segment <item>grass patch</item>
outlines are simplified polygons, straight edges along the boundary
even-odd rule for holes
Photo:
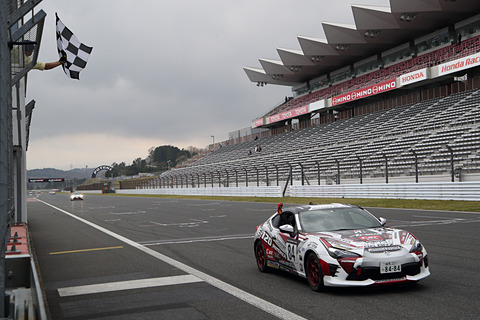
[[[211,196],[198,196],[176,195],[145,195],[111,194],[106,194],[103,196],[120,196],[145,197],[183,199],[209,200],[232,201],[257,202],[275,203],[302,204],[308,204],[311,202],[315,204],[323,204],[335,202],[340,203],[349,203],[364,207],[404,208],[409,209],[436,210],[473,212],[480,212],[480,201],[442,200],[426,200],[392,199],[369,199],[347,198],[299,198],[287,197],[283,198],[271,197],[233,197]]]

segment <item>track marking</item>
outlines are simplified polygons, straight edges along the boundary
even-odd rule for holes
[[[159,227],[157,226],[164,227],[176,226],[181,227],[196,227],[200,225],[201,224],[206,224],[210,222],[202,220],[190,219],[195,221],[197,222],[192,222],[172,223],[161,223],[153,221],[149,221],[150,225],[138,225],[138,227]]]
[[[95,248],[87,249],[74,250],[66,251],[54,252],[48,253],[51,255],[65,254],[74,253],[87,252],[96,251],[109,250],[125,248],[122,246],[116,246],[114,247]]]
[[[42,200],[38,200],[41,202],[63,213],[88,225],[123,242],[172,266],[198,278],[219,289],[237,298],[281,319],[290,320],[307,320],[305,318],[247,292],[229,284],[176,260],[138,243],[91,222],[50,204]]]
[[[163,240],[143,242],[138,242],[146,246],[164,245],[173,244],[181,244],[188,243],[203,242],[222,241],[229,240],[250,239],[254,238],[254,235],[238,235],[234,236],[222,236],[216,237],[194,238],[181,239],[171,240]]]
[[[444,217],[429,216],[413,215],[411,216],[413,217],[424,218],[435,219],[452,220],[465,220],[467,219],[461,218]]]
[[[145,211],[136,211],[134,212],[111,212],[108,214],[117,215],[126,215],[146,213]]]
[[[164,286],[202,282],[204,281],[192,275],[182,275],[178,276],[162,277],[157,278],[133,280],[88,285],[60,288],[58,290],[59,296],[63,297],[99,293],[110,292],[124,290],[140,289],[145,288]]]

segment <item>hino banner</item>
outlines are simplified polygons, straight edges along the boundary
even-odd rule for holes
[[[392,90],[396,88],[396,79],[392,79],[387,81],[377,84],[364,88],[350,92],[337,96],[331,98],[331,105],[333,106],[345,103],[364,98],[370,96],[378,94]]]

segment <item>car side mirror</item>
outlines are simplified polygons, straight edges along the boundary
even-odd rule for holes
[[[385,218],[381,217],[380,216],[379,221],[383,227],[384,225],[385,227],[385,225],[387,221]]]
[[[281,226],[280,225],[279,229],[281,232],[286,233],[292,234],[294,233],[294,229],[292,225],[286,224]]]

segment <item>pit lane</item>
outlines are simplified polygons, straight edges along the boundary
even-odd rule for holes
[[[50,311],[53,319],[106,319],[171,317],[197,319],[266,319],[299,317],[309,319],[362,319],[383,317],[396,318],[447,318],[476,316],[480,310],[476,302],[479,293],[478,252],[480,213],[469,213],[371,208],[370,212],[388,219],[388,225],[404,228],[415,234],[428,250],[432,276],[414,286],[395,286],[368,288],[329,289],[321,293],[312,292],[304,279],[282,272],[260,273],[255,264],[252,239],[255,226],[267,219],[275,210],[276,204],[149,198],[115,197],[87,195],[83,201],[70,201],[67,195],[40,195],[39,201],[28,203],[29,226],[39,263]],[[76,290],[85,290],[99,285],[112,287],[112,291],[75,294]],[[67,296],[61,294],[67,288],[75,293]],[[173,264],[154,256],[169,258]],[[157,284],[167,280],[172,282],[168,285]],[[238,295],[222,288],[223,284]],[[138,250],[139,246],[152,251]],[[55,252],[71,252],[62,254],[51,254]],[[151,280],[154,284],[146,285]]]

